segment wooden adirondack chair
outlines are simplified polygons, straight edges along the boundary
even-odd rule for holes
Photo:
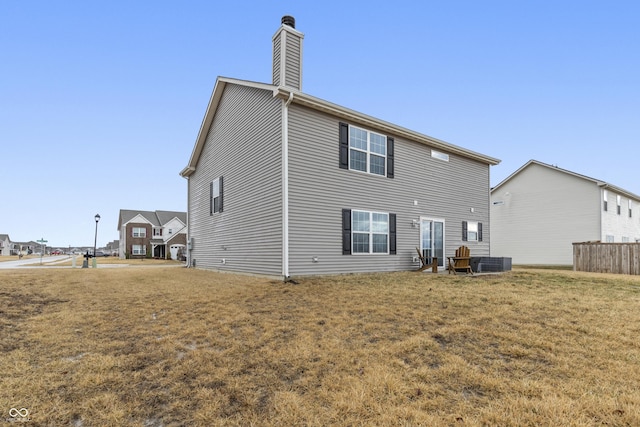
[[[420,272],[426,269],[431,268],[433,273],[437,273],[438,271],[438,262],[436,257],[432,258],[432,262],[428,262],[427,258],[426,258],[420,250],[416,246],[416,250],[418,254],[421,263],[421,267],[416,271]]]
[[[468,273],[473,274],[473,272],[470,263],[470,252],[469,248],[465,246],[460,246],[456,251],[454,257],[448,257],[448,264],[449,274],[453,273],[457,275],[457,270],[463,270]]]

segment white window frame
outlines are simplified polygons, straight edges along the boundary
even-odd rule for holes
[[[380,212],[360,210],[354,210],[351,211],[351,245],[352,243],[351,252],[354,255],[389,255],[389,250],[390,237],[389,228],[389,213],[385,212]],[[355,221],[357,214],[368,214],[368,223],[367,230],[356,230]],[[367,235],[368,252],[356,250],[356,235]],[[382,236],[386,236],[386,246],[385,251],[374,251],[374,236]],[[374,216],[384,216],[386,219],[386,231],[375,230]]]
[[[220,212],[220,178],[218,177],[212,181],[212,196],[211,196],[213,200],[212,203],[212,213],[215,213]]]
[[[621,213],[621,196],[619,195],[616,196],[617,210],[617,214],[620,215]]]
[[[144,227],[133,227],[132,230],[132,237],[137,238],[146,238],[146,228]],[[142,231],[142,232],[140,231],[141,229]]]
[[[146,255],[146,245],[132,245],[132,255]]]
[[[478,242],[478,222],[471,221],[467,221],[467,241],[474,242]]]
[[[349,125],[349,169],[355,171],[367,173],[379,176],[386,176],[387,172],[387,136],[379,133],[355,126]],[[365,170],[353,167],[352,164],[355,158],[353,152],[366,154],[366,166]],[[355,146],[353,144],[359,140],[355,140],[354,131],[358,131],[366,133],[366,148]],[[383,169],[382,173],[371,171],[371,161],[372,157],[382,158],[382,165]],[[384,140],[382,145],[384,152],[384,154],[379,153],[374,150],[374,144],[372,136],[380,137]]]
[[[437,159],[444,161],[449,162],[449,155],[445,153],[434,150],[431,150],[431,157]]]
[[[162,227],[153,227],[153,236],[156,237],[161,237],[163,235],[162,230],[163,232]]]

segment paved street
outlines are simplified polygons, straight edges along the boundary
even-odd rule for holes
[[[11,261],[0,261],[0,269],[29,268],[73,268],[68,265],[62,266],[58,264],[68,262],[71,258],[67,255],[46,255],[42,257],[42,265],[40,265],[40,257],[35,257],[26,259]],[[109,268],[126,267],[128,264],[102,264],[98,263],[97,268]],[[82,255],[76,255],[76,268],[81,268],[84,259]],[[89,263],[91,269],[91,260]]]

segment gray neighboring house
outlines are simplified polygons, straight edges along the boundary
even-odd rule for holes
[[[34,249],[41,250],[41,244],[34,242],[12,242],[8,234],[0,234],[0,256],[5,256],[18,255],[21,253],[25,255],[32,253]]]
[[[603,181],[534,160],[530,160],[491,190],[491,255],[499,257],[511,257],[513,264],[551,265],[573,265],[573,243],[595,241],[618,243],[640,241],[640,196]]]
[[[188,164],[180,173],[188,182],[188,260],[191,266],[215,270],[260,274],[285,278],[306,275],[413,270],[419,267],[416,248],[421,249],[428,257],[437,256],[440,266],[462,244],[470,246],[472,256],[488,256],[490,244],[489,210],[490,166],[498,164],[498,159],[474,152],[306,94],[302,92],[302,54],[303,34],[297,31],[292,17],[284,17],[273,38],[273,82],[268,84],[221,77],[217,80]]]
[[[11,255],[11,242],[10,238],[8,234],[0,234],[0,256],[7,256]]]
[[[162,211],[120,210],[118,223],[119,237],[118,243],[119,245],[118,252],[120,259],[131,258],[142,258],[149,257],[165,259],[169,256],[176,261],[186,251],[187,217],[186,212]]]

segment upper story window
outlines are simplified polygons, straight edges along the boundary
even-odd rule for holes
[[[628,201],[628,215],[630,219],[632,216],[632,201],[630,198]]]
[[[449,156],[448,154],[433,150],[431,150],[431,157],[434,158],[448,162],[449,160]]]
[[[349,131],[349,169],[356,170],[384,176],[386,168],[386,137],[382,135],[352,126],[350,126]]]
[[[162,235],[162,228],[160,227],[154,227],[153,230],[153,236],[156,237],[161,237]]]
[[[621,196],[619,195],[616,196],[617,206],[617,214],[620,215],[621,213]]]
[[[394,138],[371,131],[344,123],[339,123],[340,161],[340,168],[359,171],[376,175],[385,176],[389,178],[394,178]]]
[[[608,211],[608,194],[607,190],[603,190],[603,209],[604,211]]]
[[[132,236],[134,237],[138,237],[145,238],[146,236],[146,228],[142,227],[133,227],[132,232]]]
[[[171,235],[173,231],[171,230],[173,229],[168,229],[168,234]]]
[[[221,212],[223,211],[223,178],[222,176],[212,181],[210,185],[210,216],[214,213]]]

